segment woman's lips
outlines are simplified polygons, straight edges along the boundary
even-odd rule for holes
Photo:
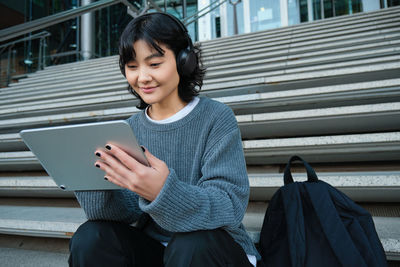
[[[157,87],[141,87],[140,90],[141,88],[142,92],[147,94],[151,93],[155,91]]]

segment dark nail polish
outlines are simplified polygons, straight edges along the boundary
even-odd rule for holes
[[[108,178],[107,177],[103,177],[105,178],[103,179],[108,181]]]
[[[95,164],[96,167],[99,168],[100,168],[100,165],[99,164]]]
[[[97,151],[95,155],[99,157],[101,157],[101,154],[98,152]]]
[[[111,146],[107,145],[106,146],[105,145],[106,149],[111,150]]]
[[[145,151],[145,149],[142,145],[141,148],[144,153]]]

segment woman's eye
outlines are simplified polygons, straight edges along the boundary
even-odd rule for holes
[[[160,63],[151,63],[150,66],[152,67],[156,67],[162,64]]]
[[[126,66],[130,69],[134,69],[138,66],[134,65],[128,65]]]

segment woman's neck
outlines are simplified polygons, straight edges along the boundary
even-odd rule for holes
[[[179,99],[179,101],[175,103],[171,104],[166,104],[156,103],[152,105],[151,104],[147,110],[147,113],[150,118],[154,120],[163,120],[168,118],[172,116],[178,112],[185,107],[188,103],[185,102]]]

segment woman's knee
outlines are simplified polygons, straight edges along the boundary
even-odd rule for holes
[[[70,249],[69,266],[112,266],[109,264],[114,263],[118,266],[128,266],[129,259],[125,256],[119,239],[116,235],[116,229],[121,226],[120,223],[103,221],[88,221],[79,227],[73,236],[70,241]]]
[[[93,221],[87,221],[79,227],[73,236],[70,241],[70,249],[71,253],[78,252],[84,253],[89,252],[99,246],[102,242],[106,241],[105,237],[110,234],[107,234],[108,231],[112,231],[111,226],[107,222]]]
[[[233,239],[227,232],[221,229],[198,231],[187,233],[178,233],[173,236],[166,249],[164,256],[164,260],[165,266],[211,266],[251,266],[244,251]]]
[[[106,256],[107,251],[112,251],[122,253],[123,249],[122,248],[121,243],[116,233],[116,228],[120,226],[120,223],[103,221],[87,221],[79,227],[73,236],[70,241],[69,247],[70,247],[71,258],[77,259],[80,261],[84,259],[86,261],[91,261],[91,257],[103,257],[100,255]]]
[[[164,258],[165,266],[205,266],[201,264],[203,264],[215,260],[218,254],[218,251],[217,253],[219,241],[217,240],[219,235],[218,230],[204,230],[202,231],[198,231],[186,233],[176,233],[171,240],[168,245],[165,251]],[[200,265],[193,264],[198,262]]]
[[[204,252],[208,248],[213,245],[214,236],[214,231],[203,230],[197,231],[185,233],[176,233],[173,237],[169,243],[168,247],[177,247],[180,251],[185,250],[195,251],[198,253]]]

